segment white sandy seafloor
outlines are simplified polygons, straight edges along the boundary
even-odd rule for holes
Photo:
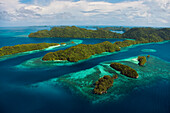
[[[143,88],[152,86],[156,81],[161,80],[170,81],[170,63],[162,60],[156,57],[152,56],[149,58],[145,66],[140,66],[136,63],[135,58],[136,60],[137,56],[135,57],[131,57],[131,58],[114,61],[112,61],[104,62],[92,68],[69,74],[61,76],[62,77],[52,79],[47,81],[41,82],[34,84],[30,85],[33,86],[30,88],[41,88],[49,86],[50,87],[55,87],[56,84],[70,89],[73,93],[83,97],[84,98],[93,103],[99,103],[104,102],[121,100],[131,92],[134,90],[139,90]],[[105,75],[110,75],[110,76],[114,75],[117,74],[118,78],[114,80],[113,86],[112,87],[108,89],[108,93],[107,94],[99,95],[93,94],[94,84],[99,78]],[[130,78],[120,74],[120,72],[116,71],[110,67],[110,63],[112,63],[113,62],[119,62],[121,63],[129,66],[137,71],[139,75],[139,78],[135,79],[134,78]]]
[[[68,43],[67,41],[65,45],[61,45],[51,46],[42,50],[36,50],[24,52],[19,53],[15,54],[2,56],[0,57],[0,61],[2,61],[10,58],[14,58],[19,56],[28,55],[26,54],[31,54],[42,51],[47,51],[55,49],[61,47],[68,47],[74,45],[80,44],[84,41],[82,40],[70,40]],[[73,41],[75,43],[70,43]]]
[[[152,49],[143,49],[140,51],[145,52],[156,52],[156,50]]]

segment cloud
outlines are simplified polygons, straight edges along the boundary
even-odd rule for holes
[[[28,23],[37,24],[56,24],[54,25],[61,24],[84,24],[98,25],[102,24],[111,25],[128,25],[143,26],[141,25],[148,26],[170,26],[170,23],[168,19],[170,18],[170,1],[168,0],[145,0],[118,2],[120,3],[112,3],[101,1],[79,0],[81,1],[67,0],[33,0],[28,4],[22,3],[18,0],[1,0],[0,5],[0,21],[4,21],[5,20],[11,22],[19,23],[21,21],[30,22]]]
[[[13,15],[7,14],[9,13],[5,11],[1,11],[3,12],[0,12],[0,20],[10,20],[10,17]]]

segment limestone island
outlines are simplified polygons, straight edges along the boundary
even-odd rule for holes
[[[42,50],[47,48],[56,46],[56,47],[61,45],[57,43],[39,43],[35,44],[31,43],[32,44],[20,44],[22,45],[18,44],[20,45],[9,46],[5,46],[1,48],[0,49],[0,56],[10,55],[18,53],[30,51],[37,50]]]
[[[91,56],[96,54],[100,54],[104,52],[108,52],[121,51],[119,50],[123,47],[126,47],[132,45],[138,44],[155,42],[159,42],[167,40],[170,40],[170,29],[168,28],[157,29],[155,28],[133,28],[129,30],[123,34],[119,34],[119,37],[115,36],[115,37],[109,33],[105,33],[110,31],[105,30],[99,31],[101,30],[88,30],[80,28],[74,26],[72,27],[63,27],[65,28],[55,27],[50,30],[51,31],[46,31],[50,36],[48,37],[69,37],[74,38],[78,37],[85,38],[98,38],[109,38],[113,37],[115,38],[136,39],[134,40],[130,40],[118,41],[112,44],[113,43],[108,42],[108,41],[96,44],[90,45],[92,44],[82,44],[75,46],[69,48],[65,50],[61,50],[54,52],[47,53],[42,59],[42,60],[47,61],[62,60],[66,60],[72,62],[77,62],[77,61],[90,58]],[[43,36],[44,31],[39,31],[38,32],[30,34],[29,37],[33,37],[42,38]],[[60,31],[65,34],[62,34],[67,36],[60,36],[60,32],[59,31]],[[93,34],[93,32],[97,32],[99,34]],[[68,33],[66,32],[69,28],[69,32]],[[93,35],[89,34],[90,31]],[[52,35],[51,33],[52,31]]]
[[[107,91],[112,85],[113,87],[113,83],[114,79],[117,79],[118,77],[117,75],[113,75],[113,77],[112,77],[108,75],[103,76],[105,77],[99,78],[99,80],[95,82],[95,87],[93,91],[94,94],[98,94],[100,95],[106,93],[107,93]],[[116,70],[121,72],[121,74],[131,78],[138,78],[139,76],[137,72],[135,71],[137,70],[135,70],[130,67],[126,65],[124,65],[120,63],[111,63],[110,66],[111,67]]]
[[[88,30],[83,28],[75,27],[77,26],[73,26],[71,27],[68,26],[64,27],[53,27],[50,31],[46,30],[41,30],[34,33],[30,33],[28,36],[28,37],[35,38],[46,38],[51,37],[55,38],[53,37],[68,38],[121,38],[121,34],[110,32],[112,31],[102,30],[103,29],[95,30]]]
[[[56,47],[68,45],[73,44],[75,44],[75,42],[73,41],[65,43],[63,42],[59,44],[60,43],[37,43],[25,44],[21,44],[20,46],[20,44],[12,46],[5,46],[1,48],[0,49],[0,57],[2,56],[15,54],[25,52],[37,50],[52,49]]]
[[[128,66],[124,65],[120,63],[111,63],[110,66],[111,67],[116,70],[121,72],[121,74],[131,78],[138,78],[139,76],[137,72],[135,72],[137,71]]]
[[[53,85],[55,89],[56,84],[60,85],[65,88],[67,88],[71,90],[73,94],[80,95],[84,98],[88,100],[90,102],[95,103],[116,102],[117,100],[122,98],[128,94],[130,94],[132,90],[143,87],[144,86],[150,86],[152,82],[153,83],[154,83],[156,79],[169,79],[169,71],[170,67],[169,63],[156,57],[152,56],[151,56],[149,61],[145,67],[139,67],[138,64],[133,63],[129,60],[126,60],[127,58],[119,60],[117,62],[122,64],[128,66],[137,71],[140,77],[138,79],[126,77],[126,76],[121,74],[109,65],[113,62],[109,61],[103,62],[94,67],[76,72],[71,73],[58,77],[49,80],[34,84],[32,85],[35,86],[44,87],[44,85],[49,85],[49,87],[53,87]],[[107,77],[111,79],[107,80],[103,80],[108,82],[110,83],[103,84],[103,82],[102,82],[95,84],[99,80],[105,75],[110,77]],[[112,82],[111,78],[117,78],[116,74],[117,76],[118,74],[118,79],[113,80],[113,85],[111,85]],[[100,90],[97,85],[96,87],[94,86],[98,84],[98,85],[102,85]],[[94,95],[94,89],[99,92],[97,95],[97,91]],[[162,75],[161,77],[158,73],[159,73],[163,74]],[[155,63],[160,65],[155,66]],[[135,56],[136,58],[139,56]],[[103,91],[102,89],[104,86]],[[116,76],[111,76],[114,75]]]
[[[141,66],[143,66],[147,61],[145,56],[138,56],[138,59],[139,63],[137,63]],[[149,56],[148,55],[148,57],[149,57]]]
[[[100,54],[104,52],[111,52],[120,51],[122,48],[137,44],[150,43],[155,42],[159,42],[167,40],[170,40],[170,28],[133,28],[125,30],[125,33],[121,34],[110,32],[111,28],[93,30],[89,30],[73,26],[71,27],[56,27],[52,28],[49,32],[48,30],[44,30],[33,33],[30,34],[29,37],[42,38],[49,37],[58,38],[56,37],[65,38],[119,38],[126,39],[123,41],[119,41],[112,43],[108,41],[96,44],[80,44],[66,49],[48,53],[41,59],[44,61],[48,61],[63,60],[71,62],[77,62],[81,60],[87,59],[96,54]],[[118,93],[120,88],[114,89],[113,86],[114,79],[118,78],[117,74],[112,77],[110,75],[106,75],[103,77],[99,76],[103,70],[101,71],[97,71],[93,72],[97,77],[92,75],[94,74],[84,76],[84,80],[81,75],[84,74],[84,71],[78,74],[72,74],[61,77],[58,80],[63,82],[76,88],[85,94],[85,93],[91,96],[91,93],[100,95],[106,93],[109,88],[113,90],[111,91],[117,90]],[[139,76],[136,70],[138,70],[136,65],[135,63],[135,67],[131,68],[131,66],[124,65],[120,63],[109,63],[109,68],[106,69],[109,70],[110,74],[115,74],[116,73],[112,72],[116,70],[121,72],[119,73],[128,77],[119,77],[122,79],[129,77],[131,78],[135,78],[134,80],[139,77]],[[135,60],[139,61],[139,65],[141,66],[145,64],[146,62],[146,58],[145,56],[140,56]],[[124,87],[124,85],[121,80],[120,84]],[[86,77],[88,76],[90,76],[88,80]],[[100,70],[100,67],[96,69]],[[129,39],[134,39],[132,40],[127,40]],[[77,77],[72,77],[72,75]],[[148,54],[147,58],[149,58]],[[98,76],[100,77],[102,78],[98,78]],[[92,87],[94,87],[93,91]],[[127,81],[130,83],[132,82]],[[90,78],[92,77],[93,79]]]
[[[96,80],[94,91],[93,89],[94,94],[101,94],[99,95],[106,93],[107,93],[107,89],[109,89],[113,84],[113,79],[115,79],[109,76],[110,75],[105,75],[105,76],[101,78],[97,81]]]
[[[69,27],[71,26],[65,26],[63,27],[54,27],[50,30],[41,30],[34,33],[30,33],[28,36],[28,37],[33,38],[52,38],[50,37],[57,38],[122,38],[135,39],[136,41],[140,41],[140,43],[158,42],[160,42],[166,40],[170,40],[170,28],[150,28],[145,27],[137,28],[132,28],[124,31],[126,32],[122,34],[112,32],[107,29],[108,28],[103,28],[95,30],[89,30],[82,28],[80,28],[75,26]]]
[[[122,47],[126,47],[134,44],[137,42],[130,40],[126,40],[122,42],[118,42],[112,43],[108,41],[106,41],[101,43],[95,44],[91,45],[93,44],[81,44],[74,46],[71,47],[67,49],[63,50],[61,50],[54,52],[47,53],[42,59],[44,61],[49,61],[62,60],[66,60],[70,62],[77,62],[77,61],[90,58],[91,56],[96,54],[100,54],[104,52],[113,52],[122,50],[119,48]]]

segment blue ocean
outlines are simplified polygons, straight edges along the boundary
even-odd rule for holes
[[[0,113],[169,113],[170,111],[170,41],[166,41],[164,42],[154,43],[137,45],[125,48],[121,51],[116,53],[97,56],[77,63],[68,64],[54,63],[42,63],[40,59],[47,53],[59,50],[63,50],[71,46],[58,47],[58,48],[18,55],[5,58],[0,58]],[[136,64],[129,62],[138,55],[151,55],[151,58],[148,63],[149,68],[136,69],[141,76],[137,81],[121,77],[122,83],[119,81],[115,81],[115,85],[120,86],[114,90],[114,87],[105,95],[95,97],[90,95],[87,95],[77,90],[79,88],[69,85],[70,84],[64,85],[60,82],[54,84],[54,80],[58,80],[58,78],[64,79],[71,76],[87,75],[91,75],[97,71],[108,74],[106,70],[109,69],[106,64],[114,61],[123,62],[135,68]],[[59,43],[64,42],[68,42],[72,40],[76,40],[80,43],[85,44],[94,44],[106,41],[112,42],[125,40],[123,39],[89,39],[79,38],[75,39],[69,38],[28,38],[29,33],[45,29],[51,29],[51,27],[45,26],[32,26],[28,27],[0,27],[0,47],[7,46],[11,46],[19,44],[39,43],[44,42],[50,43],[54,42]],[[71,82],[77,84],[80,79]],[[87,29],[96,29],[92,27]],[[79,26],[85,28],[87,26]],[[118,32],[122,34],[122,31]]]

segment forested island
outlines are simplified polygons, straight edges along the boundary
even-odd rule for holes
[[[160,42],[166,40],[170,40],[170,29],[168,28],[159,29],[151,28],[132,28],[122,35],[122,38],[134,39],[136,40],[130,40],[118,41],[113,44],[108,42],[99,43],[99,44],[90,45],[82,44],[69,48],[65,50],[61,50],[54,52],[47,53],[43,58],[44,61],[59,60],[66,60],[72,62],[77,62],[77,61],[90,58],[91,56],[95,54],[99,54],[105,52],[110,52],[119,51],[122,47],[126,47],[131,45],[143,43],[158,42]]]
[[[122,38],[135,39],[137,41],[139,41],[139,43],[144,43],[155,42],[159,42],[167,40],[170,40],[170,28],[162,28],[160,29],[156,28],[158,29],[154,28],[133,28],[129,30],[123,34],[122,33]]]
[[[47,48],[51,46],[58,46],[61,44],[55,43],[39,43],[35,44],[31,43],[33,44],[20,44],[22,45],[18,44],[20,45],[10,46],[5,46],[1,48],[0,49],[0,56],[9,55],[18,53],[30,51],[37,50],[41,50]]]
[[[107,93],[107,89],[109,89],[113,84],[113,80],[114,78],[108,75],[105,75],[105,76],[101,78],[97,81],[96,80],[94,91],[93,89],[94,94],[100,94],[100,95],[104,93]]]
[[[138,74],[136,71],[137,70],[135,70],[130,67],[126,65],[124,65],[120,63],[111,63],[110,66],[111,67],[116,70],[122,72],[120,73],[128,77],[133,78],[138,78],[139,75]]]
[[[139,63],[137,63],[141,66],[143,66],[147,61],[146,57],[144,56],[138,56],[138,59]]]
[[[96,54],[100,54],[104,52],[111,52],[120,51],[122,48],[127,47],[132,45],[144,43],[159,42],[167,40],[170,40],[170,28],[126,28],[128,29],[118,28],[107,27],[105,28],[99,28],[96,30],[89,30],[73,26],[71,27],[55,27],[50,30],[51,31],[45,30],[39,31],[35,33],[30,33],[29,37],[41,38],[50,37],[71,38],[119,38],[126,39],[123,41],[119,41],[112,43],[108,41],[96,44],[80,44],[66,49],[48,53],[47,54],[43,56],[42,60],[45,61],[65,60],[71,62],[76,62],[80,60],[87,59]],[[113,82],[118,76],[116,75],[112,77],[108,75],[104,75],[106,76],[100,78],[95,82],[93,92],[94,94],[98,94],[100,95],[106,93],[109,88],[113,86]],[[120,63],[112,63],[111,62],[110,67],[118,71],[120,71],[121,74],[131,78],[138,78],[139,76],[136,70],[126,65],[124,65]],[[147,60],[150,56],[148,54],[147,58],[144,56],[138,56],[137,60],[139,61],[138,65],[141,66],[145,65],[145,64]],[[117,31],[118,30],[124,31],[126,33],[120,34],[111,32],[111,30]],[[129,40],[129,39],[133,39],[134,40]]]
[[[73,26],[72,27],[66,26],[68,27],[54,27],[50,30],[41,30],[34,33],[30,33],[28,37],[41,38],[53,37],[68,38],[121,38],[121,34],[110,32],[112,31],[102,30],[103,29],[95,30],[88,30],[86,29]]]
[[[77,61],[90,58],[91,56],[95,54],[99,54],[105,52],[111,52],[118,51],[121,49],[119,48],[125,47],[136,44],[145,43],[155,42],[159,42],[167,40],[170,40],[170,28],[164,28],[160,29],[156,28],[134,28],[130,29],[126,32],[123,34],[114,33],[110,31],[101,29],[95,30],[88,30],[83,28],[79,28],[74,26],[70,27],[55,27],[50,30],[51,31],[46,30],[42,30],[35,33],[32,33],[28,36],[31,37],[41,38],[48,37],[61,37],[65,38],[69,37],[74,38],[116,38],[131,39],[135,39],[133,40],[118,41],[113,44],[107,42],[91,45],[82,44],[69,48],[65,50],[61,50],[54,52],[47,53],[43,58],[44,61],[64,60],[66,60],[72,62],[77,62]]]
[[[106,41],[101,43],[100,43],[92,45],[93,44],[80,44],[69,48],[65,50],[61,50],[54,52],[47,53],[42,59],[45,61],[58,60],[67,60],[71,62],[77,62],[77,61],[90,58],[92,55],[99,54],[105,52],[109,52],[120,51],[119,45],[118,47],[116,44],[112,44],[111,42]]]
[[[114,33],[107,30],[102,29],[94,30],[88,30],[83,28],[79,28],[74,26],[70,27],[66,26],[68,27],[53,27],[50,31],[46,30],[37,31],[36,33],[32,33],[28,36],[31,37],[41,38],[46,37],[61,37],[65,38],[69,37],[74,38],[122,38],[135,39],[133,40],[118,41],[113,44],[107,41],[102,43],[91,45],[82,44],[75,46],[69,48],[65,50],[61,50],[54,52],[47,53],[43,58],[44,61],[59,60],[66,60],[72,62],[77,62],[77,61],[90,58],[92,55],[99,54],[105,52],[109,52],[120,51],[121,47],[126,47],[131,45],[143,43],[158,42],[166,40],[170,40],[170,28],[164,28],[160,29],[152,28],[134,28],[130,29],[126,32],[123,34]],[[38,44],[26,44],[11,46],[7,46],[0,48],[0,56],[8,55],[23,52],[35,50],[40,50],[52,46],[59,45],[56,43],[40,43]],[[61,43],[61,45],[65,45],[67,43]]]
[[[95,30],[88,30],[84,28],[74,27],[76,26],[68,27],[70,26],[67,26],[63,27],[54,27],[50,30],[41,30],[34,33],[30,33],[28,37],[41,38],[55,37],[64,38],[122,38],[135,39],[136,41],[140,41],[140,43],[158,42],[166,40],[170,40],[170,28],[134,28],[128,29],[125,33],[121,34],[117,33],[114,33],[108,30],[106,29],[108,28],[102,28]]]
[[[71,27],[54,27],[50,30],[44,30],[38,31],[34,33],[29,34],[30,39],[31,38],[58,38],[56,37],[63,38],[113,38],[126,39],[123,41],[119,41],[112,43],[108,41],[96,44],[81,44],[74,46],[71,47],[64,50],[59,50],[54,52],[50,52],[44,55],[42,59],[44,61],[53,61],[60,60],[72,62],[78,62],[78,61],[90,58],[93,55],[100,54],[104,52],[113,52],[120,51],[122,48],[127,47],[132,45],[144,43],[159,42],[167,40],[170,40],[170,28],[164,28],[160,29],[156,28],[136,28],[126,29],[124,34],[115,33],[111,32],[112,28],[102,28],[95,30],[89,30],[73,26]],[[60,43],[62,44],[54,43],[41,43],[37,44],[26,44],[11,46],[7,46],[0,48],[0,56],[8,55],[18,53],[35,50],[41,50],[47,48],[51,46],[64,45],[66,45],[66,43]],[[113,84],[114,79],[115,79],[119,76],[114,76],[112,77],[108,75],[106,75],[103,77],[98,79],[93,85],[95,85],[93,92],[95,94],[102,94],[107,93],[107,91]],[[110,67],[118,71],[120,71],[121,74],[131,78],[138,78],[139,76],[137,72],[135,70],[128,66],[120,63],[112,63],[111,62]],[[137,60],[139,61],[139,65],[142,66],[146,63],[146,57],[144,56],[139,56]],[[74,43],[73,41],[69,43]],[[129,39],[133,39],[134,40],[129,40]],[[147,59],[149,56],[148,54]]]
[[[102,43],[92,45],[82,44],[75,46],[69,48],[65,50],[61,50],[54,52],[47,53],[42,59],[45,61],[64,60],[66,60],[72,62],[76,62],[80,60],[87,59],[96,54],[100,54],[104,52],[109,52],[120,51],[122,47],[126,47],[131,45],[143,43],[158,42],[166,40],[170,40],[170,28],[164,28],[160,29],[152,28],[132,28],[123,34],[114,33],[107,30],[102,29],[94,30],[89,30],[82,28],[74,27],[76,26],[69,27],[63,26],[65,27],[53,27],[50,31],[46,30],[37,31],[36,33],[32,33],[28,36],[31,37],[41,38],[46,37],[61,37],[65,38],[69,37],[74,38],[120,38],[133,39],[135,40],[130,40],[118,41],[114,43],[113,44],[107,41]],[[23,52],[35,50],[39,50],[50,47],[51,46],[55,46],[59,44],[55,43],[40,43],[38,44],[26,44],[11,46],[7,46],[0,48],[0,56],[8,55]],[[61,45],[65,45],[67,43],[61,43]],[[73,43],[75,42],[70,42]]]
[[[95,44],[91,45],[93,44],[80,44],[69,48],[64,50],[61,50],[54,52],[47,53],[42,59],[42,60],[47,61],[64,60],[66,60],[72,62],[77,62],[77,61],[90,58],[91,56],[96,54],[100,54],[104,52],[110,52],[119,51],[122,49],[119,47],[126,47],[131,45],[136,44],[136,42],[132,40],[127,40],[120,42],[116,42],[112,44],[111,42],[107,41],[101,43]]]
[[[132,28],[126,27],[109,27],[99,28],[98,26],[97,30],[100,30],[98,29],[102,30],[115,31],[121,31],[125,32],[131,29]]]

